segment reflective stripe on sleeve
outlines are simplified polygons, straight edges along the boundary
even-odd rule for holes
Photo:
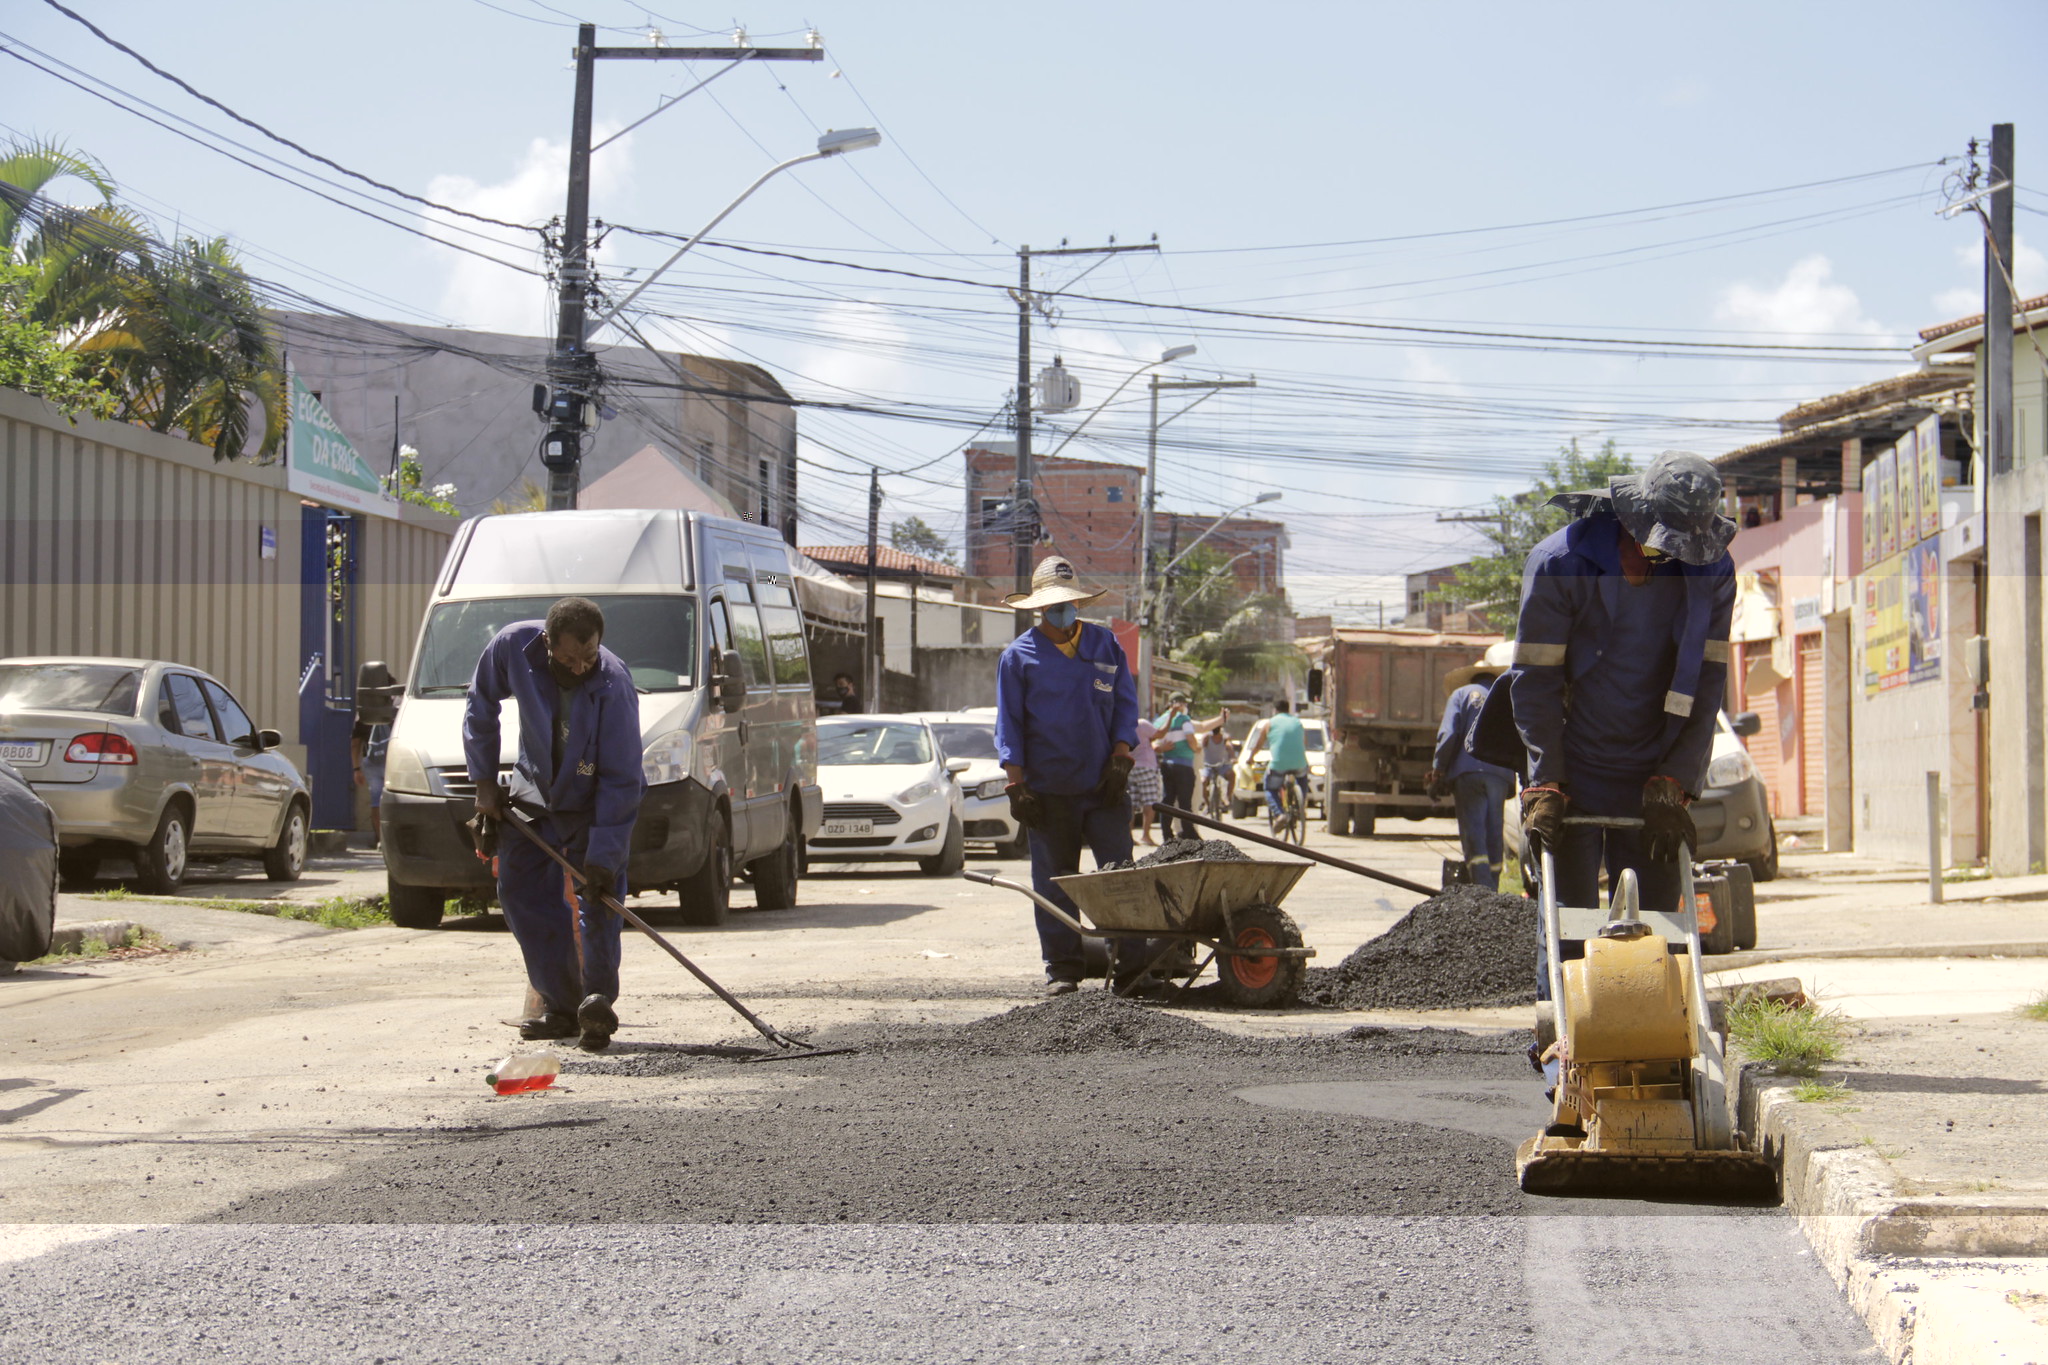
[[[1514,661],[1517,665],[1558,667],[1565,663],[1567,646],[1563,644],[1545,644],[1518,640],[1515,645]]]
[[[1709,639],[1704,643],[1703,660],[1708,663],[1727,664],[1730,658],[1730,642],[1726,640],[1717,640]]]
[[[1692,711],[1694,699],[1690,696],[1674,691],[1668,691],[1663,708],[1668,713],[1682,717],[1689,717]]]

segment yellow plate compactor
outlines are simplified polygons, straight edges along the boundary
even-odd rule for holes
[[[1677,915],[1641,911],[1635,875],[1626,871],[1616,880],[1609,911],[1558,906],[1551,853],[1541,857],[1540,906],[1554,1040],[1545,1058],[1556,1062],[1553,1122],[1517,1149],[1519,1184],[1527,1193],[1734,1202],[1776,1202],[1777,1172],[1767,1156],[1746,1150],[1734,1126],[1724,1050],[1707,1010],[1691,859],[1681,859],[1681,909]],[[1641,821],[1571,816],[1567,822],[1635,827]],[[1562,961],[1560,947],[1583,943],[1583,957]]]

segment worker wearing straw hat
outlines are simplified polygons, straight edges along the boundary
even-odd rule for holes
[[[1012,812],[1028,833],[1034,889],[1078,918],[1078,911],[1053,879],[1078,872],[1084,844],[1100,866],[1131,859],[1132,843],[1126,793],[1137,736],[1137,691],[1124,651],[1109,628],[1079,620],[1078,607],[1103,595],[1081,586],[1070,560],[1055,556],[1043,560],[1034,571],[1031,592],[1006,596],[1008,606],[1039,612],[1040,620],[1006,647],[998,664],[996,748],[1006,773]],[[1075,932],[1041,909],[1035,912],[1049,995],[1077,990],[1083,968],[1082,942]]]
[[[1478,758],[1467,749],[1467,735],[1484,706],[1491,683],[1513,665],[1514,644],[1504,640],[1489,647],[1480,661],[1453,670],[1444,678],[1447,699],[1427,780],[1429,787],[1449,786],[1454,800],[1463,856],[1471,882],[1489,891],[1497,891],[1504,860],[1504,804],[1515,791],[1514,772]]]

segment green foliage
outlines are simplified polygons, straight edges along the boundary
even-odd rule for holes
[[[29,316],[28,293],[35,273],[26,267],[0,261],[0,386],[42,397],[72,419],[82,414],[104,418],[114,415],[115,401],[96,381],[84,373],[78,357],[62,347],[46,326]]]
[[[34,966],[61,965],[70,961],[104,959],[119,956],[148,956],[178,951],[155,932],[139,926],[131,926],[113,943],[102,937],[87,937],[74,944],[67,945],[28,964]]]
[[[1812,1079],[1799,1081],[1792,1089],[1793,1098],[1800,1103],[1841,1103],[1851,1096],[1846,1080],[1830,1083]]]
[[[2031,1021],[2048,1022],[2048,991],[2036,995],[2033,999],[2017,1008],[2016,1013]]]
[[[947,540],[920,517],[914,515],[905,520],[891,523],[889,527],[889,542],[892,547],[949,565],[957,567],[955,552]]]
[[[278,900],[271,901],[225,898],[170,898],[178,903],[196,905],[206,908],[263,915],[289,920],[314,923],[333,929],[357,929],[387,926],[391,924],[386,897],[380,895],[364,898],[336,896],[312,903]],[[116,888],[89,896],[94,900],[128,900],[137,898],[125,888]]]
[[[1848,1019],[1836,1012],[1822,1010],[1809,1003],[1794,1006],[1753,994],[1735,1002],[1728,1011],[1729,1038],[1751,1059],[1770,1063],[1779,1074],[1813,1076],[1822,1065],[1838,1058],[1849,1031]]]
[[[1452,581],[1431,592],[1431,600],[1455,606],[1469,606],[1484,616],[1489,628],[1511,636],[1515,633],[1524,565],[1535,544],[1565,525],[1569,517],[1564,510],[1547,506],[1549,498],[1560,492],[1605,488],[1614,476],[1634,472],[1636,464],[1609,440],[1595,454],[1585,454],[1574,437],[1524,493],[1494,498],[1493,521],[1481,524],[1493,551],[1462,567]]]
[[[423,466],[420,453],[409,445],[401,445],[399,470],[396,476],[386,475],[382,480],[388,492],[398,500],[459,517],[460,510],[453,500],[457,485],[447,482],[423,488]],[[546,494],[542,491],[542,508],[533,510],[544,510]]]
[[[1172,658],[1200,666],[1189,691],[1197,709],[1219,702],[1234,679],[1255,677],[1285,679],[1305,670],[1305,661],[1289,640],[1272,639],[1274,621],[1290,619],[1285,596],[1274,593],[1241,598],[1229,559],[1207,546],[1195,548],[1175,569],[1161,611],[1161,644]]]

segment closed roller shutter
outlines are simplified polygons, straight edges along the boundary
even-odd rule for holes
[[[1797,692],[1800,711],[1800,737],[1802,788],[1799,813],[1809,815],[1825,814],[1825,732],[1826,724],[1822,656],[1822,637],[1818,632],[1798,637],[1797,668]]]
[[[1774,814],[1784,814],[1781,772],[1778,689],[1770,688],[1747,694],[1747,708],[1757,714],[1762,722],[1760,732],[1743,740],[1771,798],[1771,807]],[[1744,677],[1748,676],[1751,665],[1760,660],[1769,661],[1772,645],[1770,640],[1750,641],[1743,645]]]

